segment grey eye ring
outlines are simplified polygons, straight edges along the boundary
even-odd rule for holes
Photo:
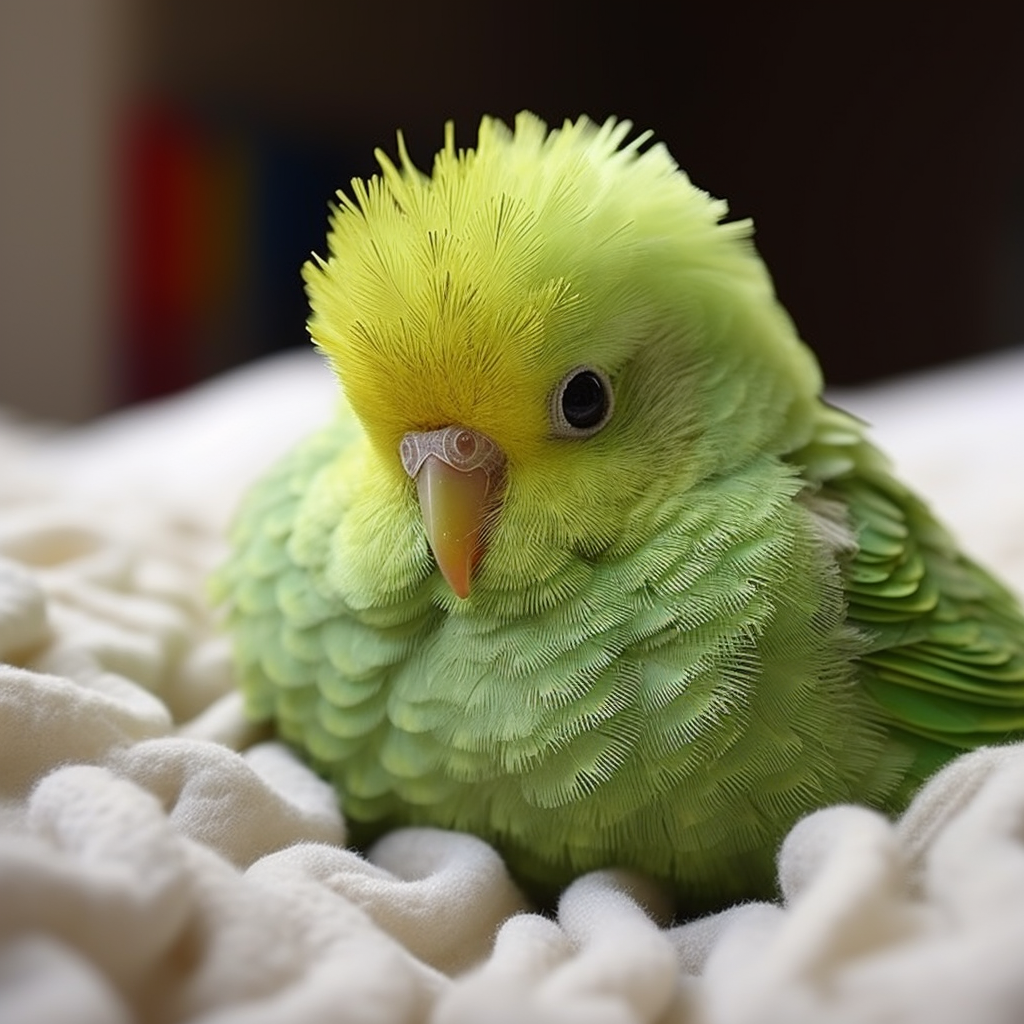
[[[582,365],[573,368],[565,374],[552,393],[549,412],[553,437],[579,439],[593,436],[607,424],[614,410],[614,395],[611,382],[606,373],[595,367]]]

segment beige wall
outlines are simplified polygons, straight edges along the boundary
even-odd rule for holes
[[[2,0],[0,7],[0,404],[39,416],[76,420],[95,414],[110,403],[110,348],[113,338],[112,136],[120,86],[127,69],[123,59],[125,22],[120,0]]]

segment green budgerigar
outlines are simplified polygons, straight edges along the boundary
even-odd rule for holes
[[[629,122],[570,122],[555,131],[525,112],[512,127],[484,118],[475,148],[457,149],[451,126],[430,174],[378,153],[382,174],[339,194],[326,255],[306,264],[311,336],[341,382],[337,417],[272,468],[245,499],[216,589],[226,607],[249,713],[269,721],[337,787],[347,819],[363,839],[402,823],[471,831],[494,844],[523,883],[547,893],[587,870],[622,865],[670,882],[684,906],[698,909],[772,891],[776,846],[798,817],[829,803],[856,801],[895,812],[936,767],[968,748],[1024,737],[1024,615],[1008,591],[962,554],[922,502],[895,478],[859,421],[822,402],[819,368],[775,296],[746,222],[723,222],[727,206],[693,186],[663,146],[629,138]]]

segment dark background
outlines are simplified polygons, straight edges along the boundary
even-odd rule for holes
[[[461,140],[469,145],[482,112],[508,117],[527,107],[553,123],[577,114],[629,117],[638,128],[652,128],[698,185],[729,200],[733,215],[755,217],[758,244],[805,339],[816,349],[832,382],[849,384],[1022,341],[1024,331],[1024,18],[1014,4],[889,4],[874,11],[861,4],[539,4],[344,4],[313,0],[268,5],[242,0],[181,0],[163,5],[157,24],[159,78],[169,90],[196,103],[229,105],[313,138],[344,140],[353,173],[372,173],[371,150],[378,144],[394,153],[394,130],[401,126],[421,167],[440,144],[444,120],[455,119]],[[323,223],[315,226],[307,248],[322,247]]]
[[[697,185],[729,201],[733,216],[755,219],[757,243],[772,271],[780,295],[833,383],[851,385],[1024,342],[1024,17],[1008,2],[864,5],[792,3],[618,4],[343,3],[329,0],[102,0],[130,11],[131,86],[114,144],[119,148],[114,224],[118,315],[113,344],[95,357],[107,361],[108,407],[169,392],[269,350],[307,343],[299,268],[312,250],[324,251],[326,208],[334,189],[375,170],[374,147],[395,153],[395,131],[402,128],[416,162],[427,169],[451,118],[461,144],[471,145],[482,113],[508,118],[527,107],[554,124],[579,115],[624,117],[663,140]],[[201,136],[206,150],[245,152],[246,183],[192,205],[165,189],[167,139]],[[178,280],[206,266],[202,283]],[[160,263],[168,252],[178,263],[169,271]],[[40,77],[57,72],[37,61]]]

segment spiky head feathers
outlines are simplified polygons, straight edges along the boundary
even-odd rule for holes
[[[511,130],[498,120],[482,120],[476,149],[456,150],[451,125],[430,177],[415,168],[401,145],[398,166],[378,152],[382,175],[354,183],[333,214],[329,258],[308,263],[304,275],[313,309],[309,332],[332,364],[374,450],[397,471],[397,451],[403,433],[456,423],[471,426],[495,439],[508,455],[510,476],[519,473],[539,502],[558,492],[564,505],[579,498],[593,507],[598,492],[623,507],[655,486],[684,487],[764,448],[781,451],[803,441],[810,404],[819,389],[818,369],[773,296],[770,280],[750,241],[749,222],[721,223],[727,207],[693,186],[661,144],[642,149],[646,135],[625,144],[630,122],[577,120],[551,132],[538,118],[523,112]],[[594,367],[606,376],[615,392],[615,411],[607,427],[583,442],[559,438],[552,428],[552,392],[574,367]]]

